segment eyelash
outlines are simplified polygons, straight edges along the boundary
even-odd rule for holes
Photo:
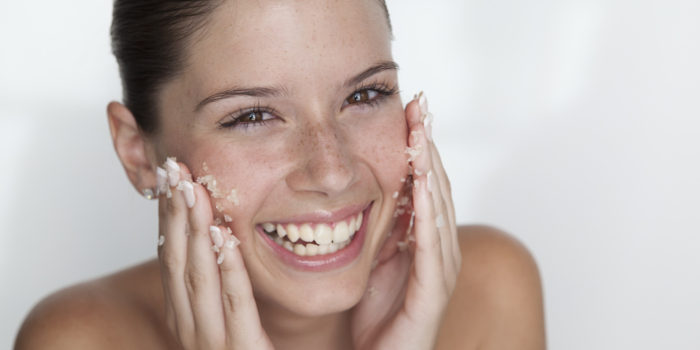
[[[374,83],[370,84],[364,84],[355,89],[343,102],[343,108],[354,105],[363,105],[369,107],[374,107],[378,105],[388,97],[398,94],[399,90],[394,86],[390,86],[384,83]],[[266,113],[274,115],[276,113],[272,107],[259,105],[249,108],[244,108],[230,114],[227,121],[219,122],[219,128],[232,128],[243,127],[245,131],[252,127],[264,126],[270,121],[275,119],[255,121],[257,122],[242,122],[241,120],[247,115],[254,113]],[[344,104],[348,99],[357,93],[371,90],[378,93],[378,95],[367,101]]]
[[[343,101],[345,102],[356,93],[371,90],[375,91],[379,94],[374,98],[365,102],[357,102],[352,104],[357,104],[364,105],[372,107],[377,105],[381,102],[386,98],[394,95],[399,93],[398,89],[394,86],[390,86],[384,83],[373,83],[369,84],[361,85]],[[352,105],[351,103],[346,106]]]
[[[244,108],[230,114],[226,119],[227,121],[219,122],[219,128],[236,128],[241,127],[245,130],[252,127],[264,126],[270,121],[275,120],[273,119],[263,120],[255,122],[242,122],[242,119],[246,116],[252,113],[266,113],[270,114],[275,115],[276,113],[274,109],[268,106],[264,106],[257,103],[254,107],[250,108]]]

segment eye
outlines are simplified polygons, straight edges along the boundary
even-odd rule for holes
[[[240,124],[241,123],[253,123],[260,122],[264,120],[271,119],[269,118],[265,119],[267,113],[264,112],[259,110],[252,110],[254,111],[249,111],[247,112],[243,115],[238,118]]]
[[[357,91],[352,94],[344,101],[344,105],[347,105],[359,103],[367,103],[374,100],[380,94],[377,90],[373,89],[364,89]]]
[[[253,108],[234,113],[224,121],[219,123],[220,127],[225,128],[231,128],[242,127],[246,128],[265,125],[264,124],[275,119],[275,115],[265,108],[257,106]]]

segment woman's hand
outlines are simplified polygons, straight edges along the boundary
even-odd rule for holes
[[[226,227],[212,226],[213,216],[208,192],[200,185],[191,181],[191,176],[185,165],[169,159],[163,168],[158,168],[159,194],[159,255],[164,293],[166,317],[169,328],[186,349],[273,349],[272,344],[261,325],[250,281],[238,246],[239,242]]]
[[[411,211],[398,218],[394,230],[380,253],[379,260],[369,279],[367,292],[353,311],[352,328],[355,347],[359,349],[433,349],[445,309],[454,290],[462,259],[458,241],[454,210],[449,182],[430,134],[432,117],[427,111],[427,102],[422,94],[406,106],[406,116],[409,132],[408,140],[410,160],[413,171],[412,201],[415,212],[414,223],[411,217]],[[412,243],[409,250],[403,249],[406,243]]]

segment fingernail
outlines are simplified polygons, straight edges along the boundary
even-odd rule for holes
[[[420,141],[420,135],[422,135],[422,132],[417,130],[412,130],[411,133],[412,142],[414,145],[418,145]]]
[[[427,184],[427,188],[429,192],[432,192],[432,170],[429,170],[427,174],[427,180],[426,178]]]
[[[422,90],[418,95],[418,100],[421,113],[421,115],[426,115],[428,112],[428,102],[425,94]]]
[[[217,260],[217,264],[220,265],[223,263],[224,259],[224,254],[222,253],[221,252],[218,256]]]
[[[158,246],[163,246],[165,241],[165,239],[164,235],[160,235],[158,239]]]
[[[176,161],[174,157],[168,157],[165,164],[166,169],[167,169],[169,181],[170,186],[175,186],[178,184],[180,177],[180,168]]]
[[[224,240],[220,229],[216,226],[210,226],[209,230],[212,241],[215,247],[219,248],[223,246],[224,242]]]
[[[142,194],[146,199],[151,200],[155,198],[156,196],[153,190],[149,188],[147,188],[142,190]]]
[[[412,211],[408,227],[406,233],[407,236],[410,235],[414,225],[415,215],[415,211]]]
[[[157,189],[159,194],[166,193],[167,191],[168,174],[166,170],[160,167],[156,167],[157,183]]]
[[[183,192],[185,198],[186,204],[188,208],[192,208],[194,206],[195,202],[195,196],[193,187],[192,183],[191,183],[187,181],[180,181],[177,185],[177,190],[179,190]]]
[[[235,236],[231,235],[229,239],[226,242],[226,247],[230,249],[232,249],[237,246],[241,244],[241,243]]]
[[[421,143],[417,143],[412,147],[408,147],[405,149],[405,153],[409,156],[407,161],[409,162],[409,163],[414,161],[421,154],[423,150],[423,146]]]
[[[426,131],[426,136],[428,140],[432,141],[432,127],[433,117],[432,113],[427,113],[424,118],[423,120],[424,128]]]

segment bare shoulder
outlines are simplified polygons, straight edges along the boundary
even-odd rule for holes
[[[463,226],[458,228],[459,234],[459,243],[463,258],[459,278],[445,316],[438,340],[436,349],[465,349],[469,348],[490,349],[545,349],[544,318],[541,283],[538,269],[534,259],[525,246],[508,234],[492,227],[484,226]]]
[[[162,340],[159,327],[163,323],[158,318],[159,313],[153,301],[158,299],[157,291],[148,280],[152,278],[152,263],[146,263],[99,279],[83,283],[55,292],[38,303],[27,316],[17,336],[15,349],[76,349],[147,348],[165,348],[166,344],[161,344]],[[156,278],[155,283],[161,283]]]

